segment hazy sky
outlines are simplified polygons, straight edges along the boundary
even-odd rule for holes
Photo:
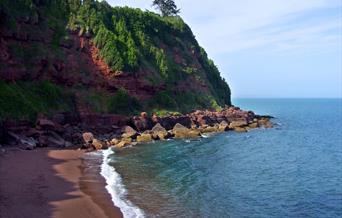
[[[233,97],[342,97],[342,0],[209,0],[175,0],[176,4],[181,10],[181,17],[189,24],[201,46],[205,48],[210,58],[214,60],[222,75],[228,82],[232,90]],[[151,6],[152,0],[107,0],[112,6],[125,5],[150,10],[154,10]]]

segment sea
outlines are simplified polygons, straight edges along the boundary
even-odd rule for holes
[[[208,217],[212,218],[237,217],[327,217],[335,218],[342,217],[342,99],[234,99],[233,104],[243,109],[253,111],[258,114],[274,116],[275,127],[271,129],[256,129],[246,133],[226,132],[212,135],[196,140],[171,140],[138,145],[119,151],[110,150],[103,151],[102,158],[101,175],[106,179],[108,191],[111,195],[114,204],[120,207],[125,217]]]

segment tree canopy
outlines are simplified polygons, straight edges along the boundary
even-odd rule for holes
[[[153,2],[153,6],[154,6],[161,12],[162,16],[173,16],[177,15],[180,11],[180,9],[178,9],[174,1],[175,0],[154,0]]]

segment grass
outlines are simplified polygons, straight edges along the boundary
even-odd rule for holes
[[[24,119],[34,121],[38,114],[44,114],[48,116],[58,111],[73,111],[74,109],[73,98],[71,94],[66,91],[61,87],[55,85],[48,81],[32,82],[21,82],[9,84],[4,82],[0,80],[0,120],[9,119]]]

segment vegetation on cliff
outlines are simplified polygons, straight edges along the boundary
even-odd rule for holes
[[[0,13],[3,18],[0,22],[0,38],[8,55],[0,59],[1,66],[0,71],[0,96],[1,118],[24,118],[29,114],[45,113],[49,111],[72,110],[77,98],[86,103],[94,112],[107,113],[132,114],[140,110],[153,111],[178,111],[184,113],[196,108],[215,108],[231,104],[229,87],[220,74],[213,61],[209,59],[204,49],[199,46],[189,26],[178,16],[161,16],[152,12],[124,7],[111,7],[106,1],[82,0],[70,0],[66,1],[56,0],[0,0]],[[107,64],[109,73],[103,73],[106,81],[102,83],[98,82],[98,75],[87,65],[83,63],[85,54],[79,56],[77,60],[77,67],[71,69],[72,63],[67,57],[74,56],[84,51],[83,47],[74,49],[71,53],[70,44],[75,44],[75,32],[77,37],[89,42],[90,52],[95,50],[90,46],[94,45],[98,51],[99,58]],[[49,103],[29,109],[30,112],[10,112],[18,105],[34,105],[38,102],[45,102],[46,98],[33,90],[41,89],[34,84],[50,84],[54,91],[53,103]],[[22,77],[12,75],[9,59],[16,59],[27,73]],[[34,73],[37,62],[45,64],[44,69],[40,70],[38,76]],[[22,96],[21,91],[31,97],[23,97],[12,101],[10,96]],[[54,107],[54,99],[58,99],[59,104],[66,107]],[[123,78],[129,78],[136,84],[128,83]],[[35,39],[38,34],[48,39]],[[104,67],[96,65],[102,73]],[[65,98],[65,92],[72,97]],[[89,63],[95,65],[94,58]],[[33,80],[41,81],[35,83],[29,82]],[[72,80],[67,76],[80,79]],[[17,89],[12,87],[21,87]]]

